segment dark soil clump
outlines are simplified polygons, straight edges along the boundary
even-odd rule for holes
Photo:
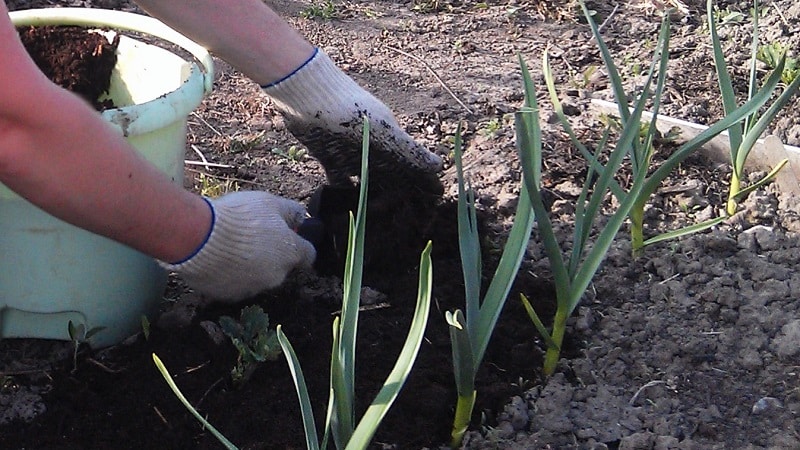
[[[116,51],[119,43],[118,35],[110,42],[104,35],[94,32],[88,32],[85,28],[73,26],[44,26],[40,27],[28,27],[18,29],[23,44],[36,64],[49,79],[58,85],[79,95],[100,110],[114,107],[110,100],[98,100],[100,96],[108,91],[112,71],[117,61]]]
[[[381,274],[403,272],[414,269],[419,262],[420,253],[428,241],[436,237],[433,256],[458,254],[457,228],[455,220],[457,212],[455,202],[421,190],[410,189],[406,186],[384,186],[371,187],[368,194],[364,264],[365,272],[368,278],[381,278]],[[323,236],[317,244],[318,256],[315,267],[318,273],[325,275],[339,275],[343,273],[349,226],[350,213],[357,211],[359,192],[358,186],[335,186],[325,185],[315,192],[309,205],[309,212],[324,224]]]

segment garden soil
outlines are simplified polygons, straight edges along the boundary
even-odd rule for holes
[[[554,295],[552,277],[536,231],[477,378],[477,405],[464,447],[474,449],[800,449],[800,297],[798,201],[769,187],[752,192],[735,216],[710,231],[648,247],[641,258],[632,259],[627,231],[623,230],[569,324],[566,344],[555,374],[547,379],[541,372],[543,346],[517,298],[524,292],[544,317],[553,313]],[[270,4],[354,78],[393,108],[400,122],[415,138],[445,158],[442,198],[418,194],[411,184],[371,192],[363,311],[360,315],[355,383],[359,413],[364,410],[386,377],[405,337],[415,301],[418,256],[426,241],[433,240],[434,300],[424,342],[410,378],[374,439],[373,448],[434,449],[447,444],[456,398],[445,312],[463,307],[463,286],[456,238],[452,141],[459,122],[465,129],[465,163],[480,211],[486,285],[512,222],[520,180],[511,115],[523,101],[517,53],[529,63],[536,81],[546,130],[543,186],[552,200],[551,211],[559,238],[568,247],[575,205],[587,165],[552,119],[539,68],[543,51],[549,48],[561,97],[580,137],[591,145],[602,131],[602,120],[590,107],[590,98],[611,99],[608,79],[587,26],[571,1],[491,0],[483,3],[415,0],[410,2],[276,0]],[[82,348],[74,365],[71,344],[28,340],[0,341],[0,449],[220,448],[220,444],[179,404],[152,363],[153,352],[162,359],[189,400],[234,443],[245,449],[304,448],[304,436],[294,386],[284,359],[261,364],[241,386],[230,381],[237,353],[217,324],[221,315],[237,317],[243,305],[263,306],[273,325],[281,324],[297,352],[309,384],[319,424],[327,402],[331,324],[341,305],[341,250],[327,246],[314,272],[293,274],[282,287],[237,305],[212,305],[173,278],[159,318],[154,318],[148,331],[106,350]],[[280,115],[254,84],[220,61],[214,92],[190,118],[187,158],[226,166],[187,165],[186,187],[210,194],[226,189],[264,189],[317,207],[339,239],[346,211],[354,206],[354,190],[326,188],[323,170],[286,131]],[[701,2],[692,0],[673,23],[672,56],[664,106],[668,115],[703,123],[717,121],[721,113]],[[646,214],[649,235],[716,216],[724,204],[728,166],[696,156],[682,164],[654,196]],[[660,2],[637,1],[590,4],[604,24],[602,31],[629,87],[640,86],[658,33]],[[719,29],[740,95],[746,88],[750,2],[724,1],[718,5],[730,21]],[[762,40],[800,49],[800,6],[792,0],[778,0],[764,4]],[[800,145],[799,103],[790,103],[771,131],[791,145]],[[44,6],[87,6],[138,11],[127,1],[11,1],[11,9]],[[659,144],[657,160],[675,147],[667,141]]]
[[[111,74],[117,61],[116,51],[119,41],[118,35],[111,42],[101,33],[87,32],[85,28],[69,26],[45,26],[43,27],[25,27],[18,30],[22,42],[39,69],[52,81],[62,87],[76,93],[100,110],[114,106],[110,100],[100,101],[99,98],[109,90]]]

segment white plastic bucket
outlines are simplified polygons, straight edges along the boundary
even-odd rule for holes
[[[167,276],[151,258],[120,244],[68,224],[45,213],[0,184],[0,338],[37,338],[69,340],[68,323],[83,324],[86,330],[104,327],[89,340],[93,347],[102,347],[117,343],[140,330],[142,316],[153,314],[162,298]],[[213,78],[213,63],[207,51],[157,20],[136,14],[108,10],[77,8],[50,8],[12,12],[10,16],[16,26],[68,25],[136,31],[171,42],[190,52],[200,62],[189,61],[165,49],[124,36],[120,40],[117,65],[112,76],[109,97],[120,107],[102,112],[102,116],[117,128],[140,153],[179,184],[183,183],[183,164],[188,116],[210,90]],[[69,188],[70,178],[65,174],[64,187]]]

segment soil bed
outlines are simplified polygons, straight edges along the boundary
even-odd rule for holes
[[[800,410],[800,289],[797,202],[768,188],[753,193],[735,217],[710,232],[648,248],[643,258],[632,261],[624,230],[571,323],[557,374],[546,381],[541,377],[541,344],[517,296],[525,292],[543,316],[550,316],[553,298],[551,275],[536,233],[478,376],[478,400],[467,448],[720,448],[800,448],[797,415]],[[463,307],[463,284],[456,240],[453,167],[449,167],[452,136],[459,121],[466,127],[466,165],[480,205],[486,277],[490,277],[513,214],[520,181],[510,116],[523,100],[515,54],[520,51],[535,71],[544,46],[550,44],[564,101],[573,109],[576,130],[589,143],[599,134],[599,119],[588,112],[591,96],[609,98],[603,70],[584,80],[589,68],[601,64],[587,27],[578,21],[575,10],[558,2],[489,2],[480,8],[453,2],[334,2],[334,18],[314,16],[309,1],[277,1],[272,5],[358,81],[388,103],[415,138],[444,156],[449,164],[441,178],[446,194],[441,200],[400,187],[372,190],[369,205],[365,307],[360,317],[356,375],[359,408],[366,407],[388,373],[404,339],[416,297],[416,264],[426,240],[434,241],[434,305],[422,349],[410,379],[374,440],[374,448],[430,449],[447,443],[456,398],[444,312]],[[146,339],[142,334],[108,350],[83,350],[73,368],[69,344],[21,340],[0,342],[0,448],[219,448],[219,444],[180,406],[152,364],[151,353],[161,357],[190,401],[240,448],[304,448],[303,431],[293,384],[284,360],[262,364],[245,384],[236,388],[229,378],[237,353],[216,325],[221,314],[236,317],[245,304],[260,304],[293,342],[308,380],[319,423],[327,400],[331,325],[341,301],[341,251],[330,238],[321,250],[316,273],[296,273],[283,287],[236,306],[209,305],[176,281],[171,284],[162,314]],[[317,213],[341,239],[347,211],[354,205],[354,191],[325,189],[322,168],[298,152],[279,115],[253,84],[219,61],[216,88],[190,124],[188,160],[201,151],[209,161],[232,166],[211,171],[188,166],[187,187],[208,192],[210,180],[228,188],[263,189],[308,203],[313,211],[316,194],[323,196]],[[705,2],[694,2],[691,15],[674,24],[668,115],[696,120],[702,107],[707,122],[718,118],[717,86],[701,29]],[[655,196],[647,212],[649,233],[699,221],[724,206],[727,169],[696,156],[682,165]],[[629,84],[640,82],[633,63],[649,64],[648,39],[654,39],[659,19],[635,1],[613,11],[605,4],[592,5],[607,22],[604,32]],[[585,165],[556,126],[547,126],[544,186],[552,197],[552,212],[560,239],[566,242]],[[767,11],[762,24],[769,39],[798,40],[781,22],[800,19],[800,7],[787,0],[773,2],[787,20]],[[725,47],[736,61],[747,48],[748,22],[726,28]],[[797,104],[791,104],[775,132],[795,146]],[[720,2],[720,8],[747,13],[749,2]],[[11,9],[54,2],[10,1]],[[100,5],[135,11],[127,1]],[[429,73],[435,69],[448,89]],[[396,50],[424,58],[424,64]]]

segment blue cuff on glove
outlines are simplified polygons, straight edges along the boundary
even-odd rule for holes
[[[315,58],[319,51],[319,47],[314,47],[314,50],[311,56],[302,64],[287,75],[278,80],[271,83],[265,85],[261,85],[261,88],[264,89],[275,86],[288,79],[298,72],[304,67],[312,60]]]

